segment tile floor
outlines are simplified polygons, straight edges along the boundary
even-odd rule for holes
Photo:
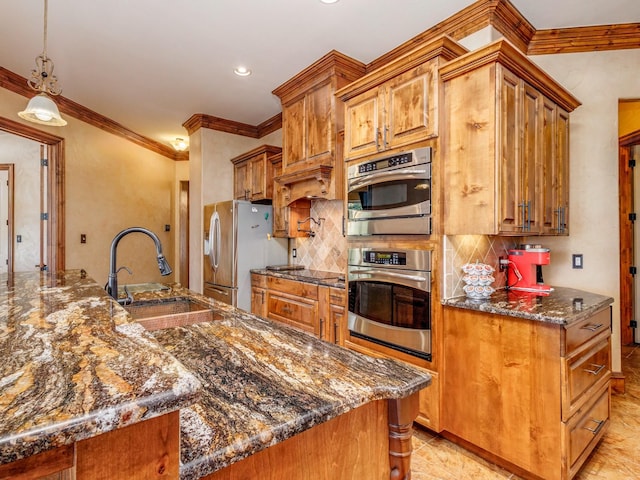
[[[637,452],[640,439],[640,346],[622,348],[622,363],[625,376],[625,394],[612,395],[611,420],[609,428],[602,441],[576,476],[574,480],[625,480],[640,479],[640,457]],[[520,477],[482,459],[454,444],[425,430],[416,429],[413,439],[412,472],[412,480],[520,480]]]

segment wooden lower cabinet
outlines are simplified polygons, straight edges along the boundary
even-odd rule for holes
[[[561,325],[456,308],[445,307],[444,356],[442,391],[443,404],[442,417],[443,435],[526,478],[541,478],[547,480],[567,480],[573,478],[603,435],[609,423],[610,401],[610,309],[606,308],[568,327]]]
[[[0,478],[8,478],[25,480],[38,479],[57,480],[107,479],[124,478],[134,480],[141,479],[177,479],[179,475],[179,451],[180,445],[179,412],[177,411],[82,440],[70,445],[46,451],[9,464],[0,465]]]
[[[345,327],[346,291],[343,289],[266,275],[252,274],[252,313],[296,327],[313,334],[322,340],[342,345],[344,343]]]

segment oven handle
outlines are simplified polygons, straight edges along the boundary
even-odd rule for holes
[[[361,270],[350,270],[349,273],[352,274],[371,274],[380,277],[387,277],[404,279],[408,280],[424,282],[429,280],[429,278],[423,276],[417,275],[409,275],[400,273],[385,271],[378,269],[365,269]]]
[[[365,176],[358,178],[349,179],[349,188],[356,187],[366,186],[376,182],[378,179],[383,178],[387,181],[402,180],[402,179],[413,178],[424,179],[426,180],[430,178],[430,169],[421,169],[419,170],[405,169],[392,172],[380,172],[368,174]],[[420,175],[425,175],[424,177],[420,177]]]

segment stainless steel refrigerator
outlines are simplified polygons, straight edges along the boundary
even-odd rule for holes
[[[272,209],[270,205],[253,204],[247,201],[232,200],[204,206],[204,259],[203,264],[204,294],[215,299],[235,306],[248,312],[251,312],[251,283],[250,270],[266,267],[268,265],[287,264],[288,248],[287,239],[272,238]]]

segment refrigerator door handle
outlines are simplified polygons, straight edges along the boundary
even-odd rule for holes
[[[208,235],[208,251],[209,263],[212,269],[214,268],[215,258],[215,245],[214,241],[215,237],[215,224],[214,219],[218,212],[214,212],[211,216],[210,221]]]
[[[214,251],[214,255],[212,263],[213,270],[217,271],[219,264],[221,252],[221,235],[220,218],[217,210],[212,217],[214,225],[214,229],[215,241],[214,245],[212,249]]]
[[[207,285],[207,289],[214,291],[219,294],[225,296],[229,296],[229,292],[221,289],[216,288],[210,285]]]

